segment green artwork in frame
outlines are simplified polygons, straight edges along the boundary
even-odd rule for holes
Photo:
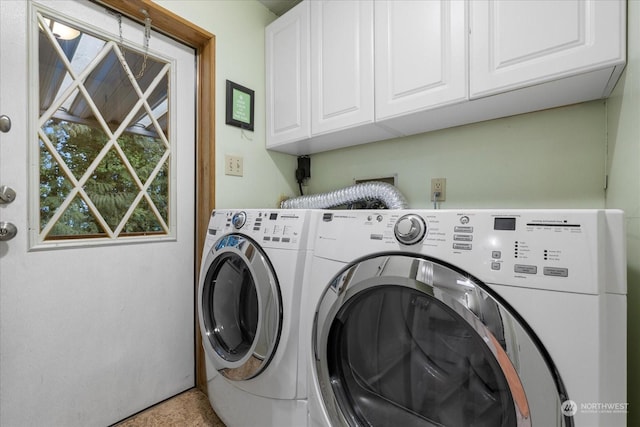
[[[226,124],[252,131],[254,130],[254,91],[228,80],[226,82]]]

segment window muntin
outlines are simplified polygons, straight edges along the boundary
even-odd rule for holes
[[[139,236],[171,237],[175,234],[172,224],[172,194],[175,190],[171,183],[173,159],[171,138],[169,132],[171,101],[170,90],[172,63],[85,30],[77,23],[71,24],[37,10],[38,93],[37,158],[37,183],[39,187],[36,214],[32,215],[32,229],[38,232],[34,244],[66,243],[90,238],[92,243],[101,242],[128,241]]]

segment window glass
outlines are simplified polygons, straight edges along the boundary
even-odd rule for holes
[[[102,36],[91,34],[77,25],[64,22],[57,18],[38,13],[39,29],[38,43],[39,119],[37,142],[39,154],[39,200],[37,229],[40,233],[40,241],[65,240],[81,238],[106,238],[110,241],[123,237],[171,234],[170,207],[171,144],[169,138],[169,98],[170,64]]]

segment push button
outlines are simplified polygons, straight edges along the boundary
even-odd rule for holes
[[[453,249],[464,250],[471,250],[472,248],[472,244],[468,243],[453,243]]]
[[[544,267],[543,270],[543,274],[547,276],[562,277],[568,277],[568,269],[566,268],[552,267]]]
[[[453,239],[456,241],[472,241],[473,239],[473,235],[467,234],[454,234]]]
[[[514,273],[533,274],[531,275],[537,274],[537,266],[530,265],[516,264],[514,267]]]

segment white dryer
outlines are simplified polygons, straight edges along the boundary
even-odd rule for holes
[[[310,258],[309,245],[310,210],[284,210],[246,209],[242,210],[220,210],[212,212],[205,243],[200,273],[197,307],[205,355],[209,398],[215,411],[228,426],[274,426],[306,424],[306,374],[299,360],[299,323],[300,303],[305,262]]]
[[[534,426],[614,427],[626,425],[626,259],[622,211],[603,210],[505,210],[423,211],[327,211],[319,223],[309,279],[303,293],[303,340],[307,341],[306,357],[309,392],[309,424],[315,426]]]

